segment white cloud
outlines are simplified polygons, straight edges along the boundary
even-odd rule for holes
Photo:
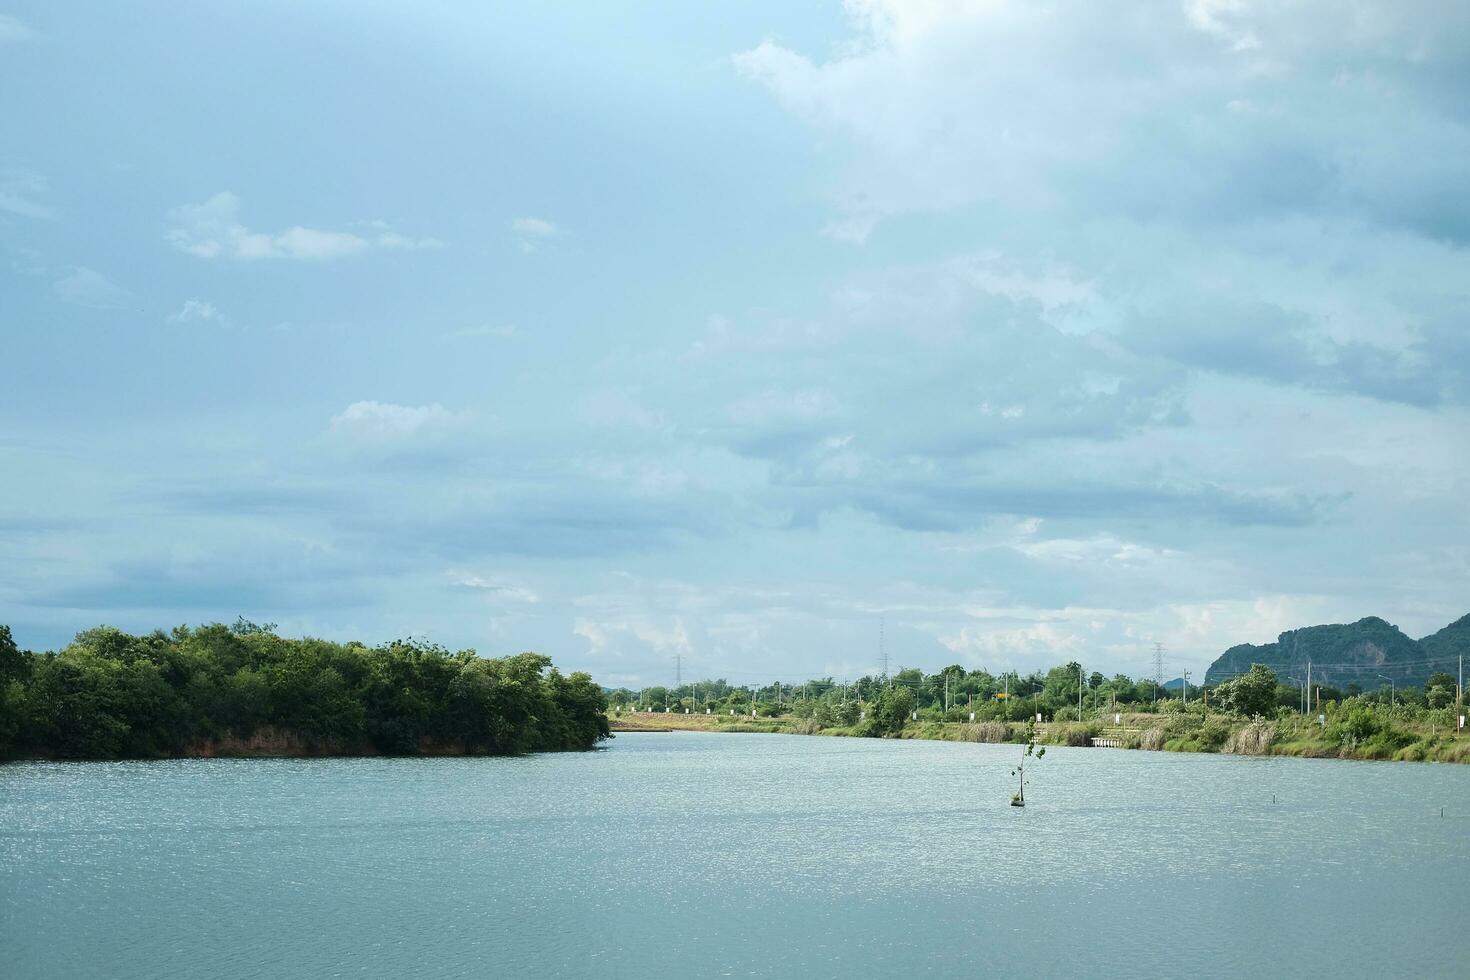
[[[87,267],[78,266],[73,268],[71,273],[57,280],[53,285],[54,292],[65,302],[97,309],[124,309],[133,296],[129,291],[117,285],[100,273]]]
[[[694,648],[682,617],[675,617],[664,626],[645,615],[633,615],[611,620],[597,620],[585,617],[575,619],[572,634],[584,637],[589,642],[589,652],[600,653],[613,649],[621,653],[627,653],[626,646],[641,647],[646,650],[690,652]]]
[[[1157,548],[1120,539],[1112,534],[1102,533],[1085,539],[1059,538],[1019,541],[1011,546],[1028,557],[1044,562],[1098,565],[1103,566],[1138,566],[1183,557],[1179,552],[1164,548]]]
[[[523,217],[514,219],[510,223],[511,228],[520,234],[537,238],[552,238],[560,234],[558,227],[552,222],[537,217]]]
[[[208,322],[225,323],[225,318],[212,304],[201,300],[191,298],[185,301],[180,310],[169,317],[170,321],[183,323],[192,322]]]
[[[55,217],[55,210],[32,199],[37,195],[43,194],[49,190],[48,181],[43,176],[24,170],[0,170],[0,211],[5,211],[26,217],[41,219],[51,219]]]
[[[1467,178],[1469,139],[1459,111],[1470,6],[1375,2],[1208,0],[1152,5],[1146,15],[1122,16],[1108,4],[1039,4],[1014,0],[853,0],[846,5],[854,36],[823,61],[769,40],[734,56],[735,68],[820,132],[842,169],[830,181],[836,213],[825,230],[834,237],[860,243],[888,216],[978,207],[1022,212],[1033,225],[1059,215],[1124,216],[1181,221],[1242,220],[1290,201],[1301,212],[1343,211],[1465,235],[1466,208],[1452,202]],[[1226,106],[1260,105],[1262,112],[1241,113]]]
[[[1080,278],[1069,270],[1058,267],[1047,268],[1037,272],[1030,271],[995,250],[977,255],[964,257],[954,262],[954,273],[957,279],[968,283],[983,292],[1004,297],[1016,303],[1035,302],[1046,314],[1073,307],[1085,307],[1098,299],[1094,283]]]
[[[609,642],[609,637],[606,631],[599,625],[591,620],[578,618],[575,622],[572,630],[573,635],[582,636],[588,641],[590,653],[601,653],[607,649]]]
[[[492,595],[496,598],[531,604],[540,602],[540,596],[529,588],[475,575],[456,574],[452,576],[454,584],[458,587],[482,592]]]
[[[1006,629],[996,629],[966,626],[951,634],[943,635],[938,638],[943,645],[956,653],[1007,659],[1014,657],[1051,657],[1055,661],[1084,649],[1087,637],[1083,629],[1068,630],[1051,623],[1044,623]]]
[[[437,403],[421,406],[409,406],[373,401],[360,401],[352,404],[332,419],[331,428],[335,432],[363,439],[397,439],[448,426],[455,422],[459,416]]]
[[[202,203],[177,208],[171,214],[173,225],[166,238],[182,251],[202,258],[326,260],[343,257],[372,249],[411,249],[440,247],[443,243],[433,238],[409,238],[393,231],[383,222],[369,222],[362,233],[316,229],[297,225],[276,233],[265,233],[252,230],[240,221],[241,200],[230,191],[221,191]]]
[[[518,236],[520,250],[527,253],[535,252],[539,245],[561,236],[563,231],[555,224],[545,219],[534,217],[520,217],[510,221],[509,226]]]
[[[0,14],[0,44],[21,42],[30,40],[35,37],[35,32],[21,21],[9,15]]]

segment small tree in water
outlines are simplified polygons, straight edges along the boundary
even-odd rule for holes
[[[1028,722],[1026,743],[1021,760],[1012,771],[1012,775],[1018,777],[1018,791],[1012,796],[1011,805],[1018,807],[1025,807],[1024,788],[1026,781],[1024,772],[1027,758],[1034,758],[1038,760],[1045,755],[1045,746],[1038,747],[1036,743],[1036,733],[1034,720]]]

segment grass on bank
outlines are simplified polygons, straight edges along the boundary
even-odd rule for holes
[[[1049,745],[1090,746],[1094,738],[1116,738],[1123,748],[1159,751],[1227,753],[1231,754],[1470,763],[1470,734],[1453,730],[1451,717],[1423,719],[1384,718],[1375,713],[1345,709],[1327,714],[1325,725],[1312,718],[1286,713],[1274,719],[1241,719],[1224,715],[1125,713],[1115,725],[1102,720],[1055,722],[1038,727],[1038,741]],[[799,734],[856,737],[866,733],[862,725],[822,727],[811,720],[788,715],[768,718],[721,715],[627,712],[609,715],[612,731],[692,731]],[[924,720],[909,722],[891,738],[996,743],[1025,743],[1026,723],[996,721],[956,722]]]

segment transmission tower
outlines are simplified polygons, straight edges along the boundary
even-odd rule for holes
[[[889,661],[886,649],[885,634],[885,621],[883,617],[880,617],[880,633],[879,640],[881,667],[882,678],[887,683],[889,674]]]
[[[1156,692],[1163,686],[1164,664],[1164,657],[1165,649],[1162,643],[1156,641],[1154,645],[1153,658],[1154,676]]]

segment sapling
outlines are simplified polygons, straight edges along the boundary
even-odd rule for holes
[[[1027,780],[1024,772],[1027,758],[1033,758],[1038,760],[1045,755],[1045,747],[1036,745],[1036,735],[1035,724],[1034,720],[1028,722],[1026,743],[1021,760],[1012,771],[1012,775],[1018,778],[1018,791],[1012,795],[1011,805],[1017,807],[1025,807],[1024,788]]]

